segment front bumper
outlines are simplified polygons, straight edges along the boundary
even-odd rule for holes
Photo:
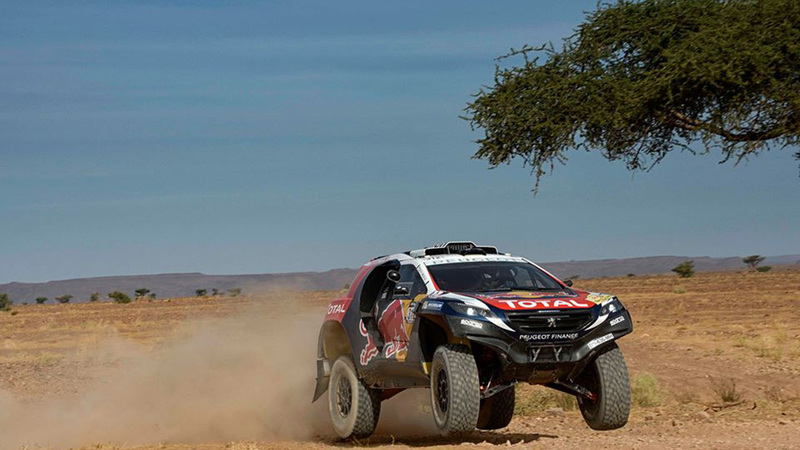
[[[503,365],[503,378],[539,382],[545,382],[582,369],[583,365],[591,359],[593,355],[611,343],[633,331],[631,318],[627,310],[623,310],[609,316],[606,320],[593,328],[568,334],[573,339],[548,339],[553,336],[562,338],[566,335],[548,334],[535,336],[538,340],[524,341],[519,339],[519,334],[512,334],[486,321],[471,320],[456,316],[448,316],[447,320],[453,334],[457,337],[463,338],[494,350],[499,356]]]

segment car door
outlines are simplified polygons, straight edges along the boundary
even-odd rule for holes
[[[379,329],[386,344],[383,355],[388,359],[393,358],[400,362],[404,362],[407,353],[409,338],[415,317],[413,310],[413,304],[426,295],[425,285],[415,266],[409,262],[400,266],[400,279],[396,285],[391,302],[382,315],[379,322]]]

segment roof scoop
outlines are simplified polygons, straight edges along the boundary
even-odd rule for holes
[[[407,252],[411,257],[418,257],[436,255],[476,255],[498,254],[497,248],[493,246],[480,246],[468,241],[451,241],[446,243]]]

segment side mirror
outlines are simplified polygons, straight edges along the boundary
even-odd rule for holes
[[[409,290],[407,287],[403,286],[397,286],[394,291],[394,295],[397,296],[405,296],[409,295]]]
[[[564,281],[563,282],[566,286],[571,287],[573,286],[573,281],[570,279]]]
[[[395,270],[389,270],[387,273],[387,279],[395,283],[399,281],[401,277],[399,272]]]

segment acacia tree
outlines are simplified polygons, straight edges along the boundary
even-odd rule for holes
[[[758,265],[762,262],[764,261],[765,257],[763,257],[759,255],[752,255],[746,257],[742,259],[743,263],[744,263],[749,266],[752,270],[757,270]]]
[[[557,51],[552,44],[539,47],[526,46],[498,59],[494,85],[482,88],[465,110],[472,128],[484,131],[474,158],[487,160],[492,168],[518,158],[533,170],[537,189],[541,175],[553,170],[555,162],[566,163],[568,150],[601,151],[605,159],[623,161],[629,170],[649,170],[675,148],[703,154],[719,148],[725,161],[741,159],[772,148],[783,148],[800,143],[800,2],[793,0],[625,0],[598,6]],[[520,65],[507,64],[510,57],[521,57]]]
[[[672,269],[670,270],[678,274],[679,277],[684,278],[691,278],[694,274],[694,263],[692,260],[688,260],[681,263]]]

